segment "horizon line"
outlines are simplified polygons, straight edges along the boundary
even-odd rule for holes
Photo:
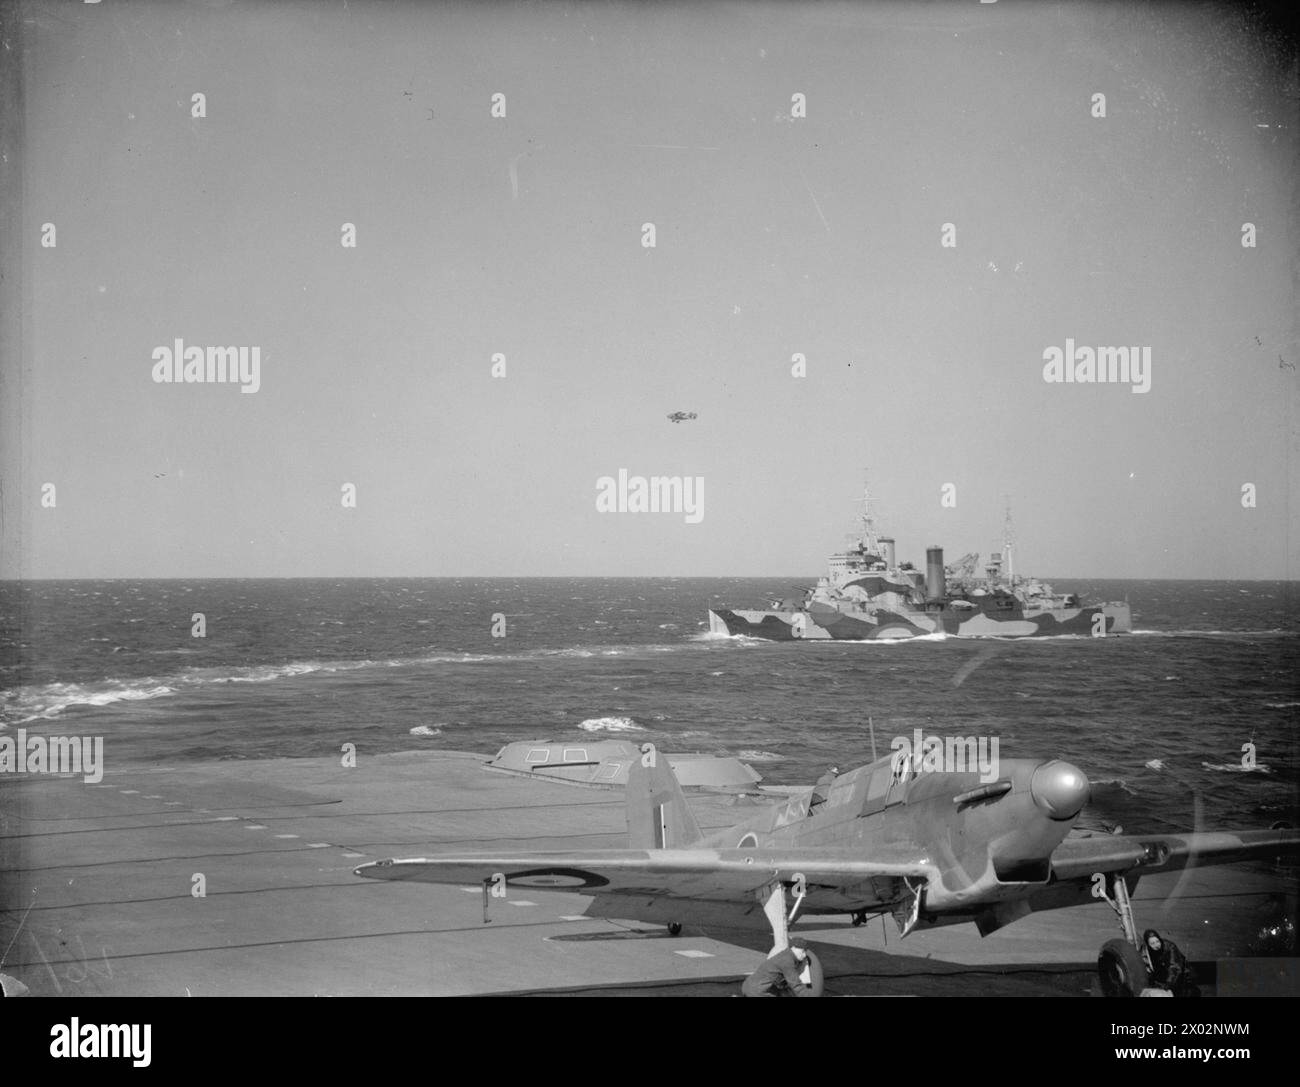
[[[303,581],[434,580],[769,580],[790,578],[796,581],[810,580],[807,576],[795,574],[622,574],[618,575],[598,574],[427,574],[343,575],[322,574],[318,575],[272,575],[90,576],[0,577],[0,584],[16,584],[64,581]],[[1300,578],[1286,577],[1249,577],[1227,578],[1205,577],[1114,577],[1098,575],[1047,575],[1022,578],[1026,581],[1058,581],[1081,580],[1113,581],[1239,583],[1271,582],[1300,583]]]

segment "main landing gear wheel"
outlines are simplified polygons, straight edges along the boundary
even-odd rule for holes
[[[1124,939],[1111,939],[1102,948],[1098,958],[1098,971],[1100,984],[1103,994],[1108,997],[1138,997],[1147,987],[1149,978],[1146,960],[1139,948],[1140,941],[1126,881],[1123,875],[1112,873],[1105,877],[1101,895],[1116,913],[1124,932]]]
[[[866,923],[867,919],[867,915],[865,911],[856,911],[851,914],[851,923],[853,927],[860,927]]]
[[[1112,939],[1103,946],[1098,958],[1098,971],[1102,991],[1106,997],[1137,997],[1147,987],[1148,975],[1146,963],[1136,948],[1125,939]]]
[[[801,975],[808,990],[808,997],[820,997],[824,995],[824,971],[820,959],[813,951],[808,950],[808,961]],[[777,995],[781,997],[792,997],[796,995],[787,988],[783,988],[778,991]]]
[[[677,922],[671,922],[667,924],[667,929],[670,935],[675,937],[680,935],[683,927],[681,923]]]

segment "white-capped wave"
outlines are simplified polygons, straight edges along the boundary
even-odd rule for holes
[[[241,683],[266,682],[278,679],[307,674],[322,670],[330,671],[361,667],[370,662],[340,662],[336,665],[316,662],[292,662],[282,665],[254,666],[220,677],[220,681]]]
[[[146,701],[176,693],[174,687],[147,678],[134,685],[127,683],[91,684],[55,683],[34,687],[22,687],[0,695],[0,710],[19,718],[18,724],[56,718],[69,708],[76,706],[100,707],[119,702]]]
[[[1121,778],[1111,778],[1107,779],[1097,779],[1092,781],[1092,785],[1097,788],[1106,787],[1112,787],[1131,796],[1135,796],[1139,795],[1137,790],[1129,786],[1127,782]],[[1152,763],[1158,763],[1160,760],[1153,760],[1145,765],[1152,766]]]
[[[936,632],[918,635],[902,634],[897,636],[854,639],[815,640],[818,645],[851,647],[866,646],[890,647],[923,642],[937,642],[949,640],[950,636],[943,632]],[[991,636],[978,636],[980,640],[992,640]],[[967,637],[960,640],[975,640],[975,637]]]
[[[55,719],[74,707],[101,707],[121,702],[147,701],[176,694],[184,690],[222,683],[260,683],[322,671],[348,670],[368,666],[370,661],[315,662],[301,661],[286,664],[229,668],[192,668],[160,677],[149,677],[81,683],[53,683],[20,687],[0,694],[0,713],[21,718],[20,722]]]
[[[0,713],[9,724],[56,718],[77,706],[100,707],[120,702],[146,701],[212,685],[265,683],[318,673],[337,673],[369,668],[417,667],[430,664],[474,665],[526,660],[607,656],[634,656],[640,653],[673,651],[683,645],[653,644],[589,648],[573,647],[533,650],[520,653],[430,653],[424,656],[342,660],[301,660],[265,665],[190,667],[156,676],[101,680],[92,682],[31,685],[0,691]]]
[[[779,754],[762,750],[746,749],[739,752],[737,756],[738,759],[745,762],[769,762],[784,761],[786,757]]]
[[[421,736],[432,737],[442,735],[442,729],[440,728],[427,725],[421,725],[413,727],[409,730],[409,734],[417,736]]]
[[[708,630],[689,635],[686,640],[691,642],[716,643],[726,642],[741,646],[755,646],[771,644],[771,640],[744,634],[732,634]]]
[[[641,726],[635,723],[630,717],[622,716],[611,716],[587,719],[581,722],[578,726],[582,730],[590,732],[606,731],[613,732],[624,732],[645,731]]]
[[[1240,763],[1213,764],[1208,762],[1202,762],[1202,768],[1208,771],[1217,772],[1242,773],[1252,773],[1273,774],[1272,768],[1264,764],[1257,764],[1253,766],[1245,766]]]
[[[1182,637],[1208,636],[1233,637],[1273,635],[1294,635],[1294,632],[1288,631],[1281,628],[1271,628],[1262,630],[1187,629],[1165,630],[1134,629],[1128,633],[1137,636]]]

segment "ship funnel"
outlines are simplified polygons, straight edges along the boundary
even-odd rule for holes
[[[887,569],[891,570],[896,568],[896,563],[895,540],[891,537],[882,537],[880,541],[884,552],[883,556]]]
[[[946,591],[945,573],[942,547],[932,546],[927,549],[926,584],[927,599],[934,601],[943,599]]]

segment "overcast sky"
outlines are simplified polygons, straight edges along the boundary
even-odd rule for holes
[[[1274,43],[1236,7],[1054,3],[586,5],[33,2],[10,20],[23,94],[6,102],[6,170],[21,164],[22,200],[7,186],[0,426],[4,577],[507,575],[814,575],[852,527],[866,468],[901,559],[995,549],[1008,495],[1016,518],[1019,572],[1076,577],[1295,577],[1300,534],[1296,493],[1296,85]],[[153,350],[180,337],[188,345],[259,345],[261,386],[154,383]],[[1043,352],[1075,343],[1151,348],[1151,389],[1045,382]],[[704,516],[597,512],[596,481],[619,473],[704,477]],[[343,223],[356,224],[356,248],[340,245]],[[807,356],[806,378],[791,375],[793,353]],[[506,378],[490,375],[495,352],[506,355]],[[41,246],[43,223],[56,225],[56,247]],[[944,223],[955,225],[956,248],[940,246]]]

